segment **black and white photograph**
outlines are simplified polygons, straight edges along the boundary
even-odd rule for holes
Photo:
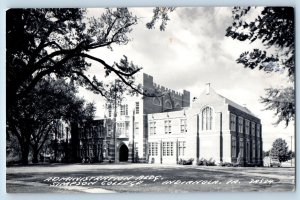
[[[6,193],[184,193],[207,192],[294,192],[296,168],[295,105],[295,8],[287,6],[255,6],[212,7],[136,7],[82,8],[11,8],[6,10]]]

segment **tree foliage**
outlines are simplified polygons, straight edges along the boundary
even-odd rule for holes
[[[46,141],[50,139],[51,134],[54,130],[57,119],[62,119],[68,122],[80,122],[83,120],[89,120],[93,118],[95,112],[95,108],[93,104],[86,104],[84,100],[77,97],[76,94],[77,90],[72,83],[67,83],[64,79],[55,80],[52,78],[47,77],[46,79],[43,79],[28,93],[27,98],[20,99],[10,111],[9,113],[9,117],[7,122],[9,131],[17,137],[22,151],[22,163],[27,165],[29,149],[31,148],[33,152],[33,162],[37,162],[37,157],[39,152],[43,147]]]
[[[279,162],[284,162],[292,158],[291,157],[290,151],[288,151],[288,147],[286,141],[281,138],[278,138],[273,142],[272,147],[270,152],[270,156],[275,157],[279,159]]]
[[[104,80],[110,75],[122,82],[123,89],[131,93],[139,93],[143,95],[156,96],[145,92],[140,86],[135,84],[135,74],[142,69],[129,60],[125,55],[111,65],[105,61],[105,55],[99,54],[95,56],[92,51],[96,49],[107,48],[111,50],[117,45],[126,45],[131,39],[129,35],[133,26],[137,24],[137,17],[126,8],[107,8],[101,13],[99,18],[92,17],[88,18],[86,9],[47,9],[9,9],[6,14],[6,52],[7,120],[8,132],[16,135],[20,143],[24,163],[26,164],[30,145],[37,153],[52,130],[53,120],[61,118],[74,122],[83,118],[91,120],[95,111],[94,104],[84,105],[84,99],[79,99],[74,95],[76,92],[75,85],[81,86],[109,99],[111,92],[111,85]],[[87,73],[92,63],[104,69],[102,74],[98,73],[91,76]],[[57,82],[48,77],[57,77]],[[63,82],[66,77],[71,83]]]
[[[93,17],[89,18],[86,17],[86,10],[82,9],[11,9],[7,11],[7,27],[6,31],[7,41],[7,96],[8,108],[10,108],[16,100],[25,97],[32,88],[45,76],[51,74],[55,74],[58,78],[65,77],[70,77],[76,83],[104,96],[108,95],[107,86],[103,80],[106,77],[113,74],[121,80],[135,92],[142,92],[134,87],[134,76],[141,68],[129,61],[126,56],[111,65],[105,62],[105,55],[99,55],[96,57],[90,54],[90,51],[101,48],[106,48],[113,49],[113,45],[126,45],[130,40],[129,34],[133,25],[137,24],[137,17],[132,14],[127,8],[119,8],[115,9],[106,9],[99,19]],[[104,68],[105,73],[100,81],[95,75],[91,79],[86,73],[91,65],[90,61],[94,61]]]
[[[174,11],[175,9],[175,7],[155,7],[153,10],[153,15],[151,21],[146,24],[146,27],[149,29],[153,29],[155,28],[155,24],[159,21],[161,21],[161,23],[159,27],[160,31],[164,31],[166,28],[167,22],[170,20],[168,15],[169,13]]]
[[[261,102],[267,105],[265,109],[275,111],[275,115],[279,117],[275,123],[276,124],[278,124],[283,121],[287,127],[290,121],[295,119],[295,95],[294,90],[292,87],[288,87],[283,89],[271,88],[265,89],[266,91],[266,97],[261,97]]]
[[[255,49],[242,53],[237,60],[237,63],[243,64],[246,68],[263,70],[268,73],[273,72],[287,72],[291,82],[294,82],[295,64],[295,35],[294,12],[294,8],[290,7],[267,7],[263,8],[260,14],[253,20],[248,17],[250,11],[257,10],[250,7],[245,8],[239,7],[235,7],[232,11],[233,21],[232,25],[227,28],[226,32],[226,36],[241,41],[249,41],[250,43],[258,41],[264,46],[264,49]],[[266,97],[261,97],[261,102],[266,104],[266,109],[271,110],[275,110],[275,114],[278,118],[276,123],[285,122],[286,126],[295,118],[295,97],[294,90],[291,86],[286,88],[278,89],[270,88],[266,89]]]

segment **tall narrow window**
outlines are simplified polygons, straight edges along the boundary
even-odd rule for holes
[[[108,111],[108,117],[111,118],[112,116],[112,110],[111,106],[109,106]]]
[[[120,114],[121,116],[125,115],[125,105],[121,105],[120,110]]]
[[[157,142],[150,142],[149,145],[149,155],[152,156],[157,156],[158,155],[157,152],[158,152],[157,149]]]
[[[245,120],[245,133],[249,135],[250,133],[250,121],[249,120]]]
[[[235,159],[236,155],[236,137],[234,136],[232,136],[231,147],[232,145],[232,151],[231,149],[232,153],[232,157],[234,157]]]
[[[239,143],[240,147],[240,152],[238,153],[242,156],[240,157],[244,157],[244,142],[243,138],[240,138],[240,145]]]
[[[171,120],[165,120],[165,134],[170,134],[171,132]]]
[[[187,142],[183,141],[179,141],[178,144],[178,155],[180,156],[184,156],[185,154],[185,147],[186,149],[185,143]]]
[[[260,137],[260,126],[261,125],[257,124],[257,137]]]
[[[230,114],[230,130],[232,131],[236,131],[236,115],[232,114]]]
[[[252,136],[255,136],[255,123],[253,121],[251,124],[251,132]]]
[[[139,122],[135,122],[134,125],[135,135],[137,136],[139,133]]]
[[[127,120],[125,123],[125,136],[127,136],[128,138],[129,134],[129,123]]]
[[[154,156],[158,156],[158,143],[156,141],[154,151]]]
[[[153,121],[151,122],[150,123],[150,135],[152,135],[156,134],[156,123],[157,122]]]
[[[109,124],[107,126],[107,133],[108,131],[107,136],[111,136],[112,130],[112,126],[113,125]]]
[[[125,110],[125,115],[129,116],[128,115],[128,105],[126,103]]]
[[[261,146],[260,145],[260,141],[257,141],[257,156],[258,160],[260,157],[260,153],[261,149],[260,151]]]
[[[134,113],[139,114],[140,111],[139,102],[136,102],[136,109],[135,107],[136,111],[136,112]]]
[[[256,147],[255,144],[255,140],[252,140],[252,157],[255,158]]]
[[[240,117],[238,119],[238,129],[239,133],[243,133],[243,119],[244,118]]]
[[[181,133],[183,133],[187,132],[187,120],[185,119],[181,119]]]
[[[170,156],[173,156],[173,142],[170,142]]]
[[[121,105],[120,110],[120,114],[121,116],[126,115],[128,115],[128,105],[127,104],[125,105]]]
[[[202,130],[212,130],[212,108],[208,107],[207,107],[203,109],[202,112]]]
[[[166,142],[163,142],[162,147],[163,147],[163,151],[161,152],[163,152],[163,156],[166,156]]]
[[[163,151],[163,156],[173,156],[173,142],[163,142],[163,143],[162,147],[163,145],[163,149],[162,153]]]

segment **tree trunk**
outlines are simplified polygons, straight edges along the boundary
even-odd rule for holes
[[[38,152],[37,148],[33,148],[33,156],[32,163],[38,163],[38,159],[39,151]]]
[[[23,165],[28,165],[28,161],[29,149],[29,145],[23,145],[21,146],[22,156],[21,161]]]

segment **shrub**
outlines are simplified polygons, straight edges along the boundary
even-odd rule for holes
[[[212,159],[214,158],[210,158],[209,160],[207,160],[203,158],[202,158],[198,161],[197,165],[202,166],[216,166],[215,160]]]
[[[214,158],[210,158],[207,162],[206,165],[209,166],[216,166],[215,162],[216,161],[212,159]]]
[[[228,162],[224,162],[224,164],[223,162],[221,166],[224,167],[232,167],[233,165],[233,163]]]
[[[187,160],[181,159],[178,161],[178,164],[183,165],[192,165],[194,160],[195,159],[191,158]]]

